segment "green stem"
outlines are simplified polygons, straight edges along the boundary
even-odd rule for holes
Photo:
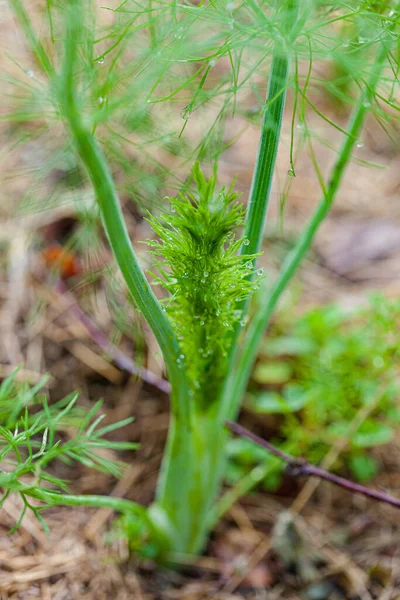
[[[125,515],[129,515],[136,518],[146,526],[150,535],[151,543],[155,543],[161,546],[166,544],[160,531],[154,527],[153,521],[150,517],[147,508],[129,500],[110,496],[86,495],[73,495],[58,493],[36,488],[30,488],[24,485],[18,492],[24,495],[33,498],[42,502],[49,506],[73,506],[99,508],[107,508]]]
[[[49,76],[53,75],[54,70],[50,60],[43,46],[36,36],[29,17],[21,1],[22,0],[11,0],[11,5],[23,29],[26,38],[31,48],[37,62],[42,71]]]
[[[83,122],[77,103],[76,92],[76,75],[75,68],[80,28],[79,0],[72,0],[70,8],[66,10],[67,16],[67,32],[65,46],[65,56],[60,95],[64,113],[75,142],[80,157],[87,170],[93,186],[101,213],[105,230],[114,256],[123,275],[130,294],[145,317],[153,332],[162,351],[173,390],[172,399],[172,409],[177,418],[181,418],[188,427],[189,419],[188,384],[183,362],[180,358],[181,352],[177,338],[169,322],[153,292],[140,266],[128,234],[115,186],[108,163],[98,143]]]
[[[268,207],[282,126],[291,63],[290,36],[298,16],[299,0],[286,0],[281,7],[282,13],[282,20],[281,25],[283,37],[279,37],[275,43],[262,122],[258,149],[249,197],[244,232],[244,236],[247,245],[242,245],[241,254],[256,254],[260,252]],[[240,321],[232,334],[231,359],[241,331]],[[242,302],[238,307],[243,317],[248,311],[249,299]]]
[[[249,239],[249,244],[242,247],[242,254],[257,254],[261,248],[266,215],[269,201],[281,131],[287,91],[291,59],[291,33],[296,23],[298,16],[300,0],[285,0],[276,3],[278,16],[280,11],[281,17],[280,21],[281,35],[275,43],[264,110],[258,151],[253,176],[248,205],[244,232],[245,238]]]
[[[215,404],[208,412],[198,412],[193,415],[192,429],[189,435],[173,418],[171,422],[166,450],[155,503],[149,508],[149,514],[159,532],[159,536],[168,542],[160,551],[159,560],[166,561],[170,555],[176,553],[197,554],[203,550],[211,527],[210,515],[220,489],[222,481],[226,442],[228,434],[224,425],[219,422],[216,413],[218,409]]]
[[[277,41],[273,57],[261,130],[259,145],[249,198],[244,234],[245,237],[250,243],[242,248],[242,254],[249,254],[258,253],[261,249],[266,214],[269,201],[280,136],[287,89],[290,63],[290,52],[283,53],[281,42]]]
[[[74,495],[62,494],[35,488],[23,488],[19,492],[51,505],[70,506],[82,506],[100,508],[109,508],[117,512],[129,514],[135,514],[149,521],[146,508],[129,500],[108,496],[86,495]]]
[[[281,24],[284,37],[277,39],[274,49],[261,129],[259,144],[248,203],[244,233],[247,245],[243,245],[241,250],[242,254],[258,254],[261,248],[266,217],[282,126],[291,61],[290,40],[290,34],[294,29],[299,13],[299,0],[286,0],[281,7],[283,15]],[[233,372],[238,348],[238,340],[242,327],[239,321],[233,332],[229,356],[229,366],[228,373]],[[223,395],[220,417],[223,422],[228,416],[226,402]],[[249,305],[249,298],[237,306],[243,316],[247,313]]]
[[[260,482],[264,480],[271,471],[271,466],[269,465],[262,464],[255,467],[222,496],[215,506],[214,506],[209,518],[209,525],[211,530],[214,527],[225,513],[239,500],[246,495],[257,486]]]
[[[294,248],[289,254],[283,264],[279,275],[275,283],[269,291],[265,305],[259,309],[252,322],[244,340],[237,367],[229,381],[225,391],[223,402],[224,408],[229,407],[228,413],[233,420],[236,416],[249,379],[258,348],[270,319],[279,299],[297,270],[301,262],[311,245],[319,227],[328,214],[341,183],[355,145],[358,139],[376,87],[378,83],[385,61],[387,50],[383,42],[382,47],[377,58],[376,63],[363,92],[359,98],[351,116],[347,135],[334,165],[326,191],[307,225],[301,234]]]

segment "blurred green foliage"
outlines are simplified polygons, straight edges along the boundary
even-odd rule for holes
[[[286,310],[278,316],[262,346],[245,403],[246,410],[259,416],[265,431],[269,431],[269,440],[293,455],[302,456],[314,463],[319,463],[332,446],[349,437],[346,449],[333,466],[335,470],[348,469],[355,478],[362,481],[370,479],[377,472],[379,464],[368,450],[391,441],[400,422],[399,384],[398,375],[400,352],[398,326],[400,315],[400,300],[388,300],[381,295],[374,295],[367,306],[349,313],[336,304],[315,308],[300,318]],[[263,483],[268,488],[279,486],[283,465],[263,449],[244,439],[236,438],[229,443],[230,467],[227,480],[237,481],[259,462],[270,464],[269,474]],[[358,427],[354,428],[354,422],[364,408],[366,416]]]

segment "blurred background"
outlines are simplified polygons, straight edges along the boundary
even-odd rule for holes
[[[25,403],[32,402],[41,389],[53,403],[78,390],[80,406],[89,408],[102,397],[108,424],[134,415],[135,422],[114,433],[116,439],[140,442],[140,450],[120,456],[128,465],[119,481],[81,465],[57,467],[75,494],[104,493],[127,497],[148,504],[152,499],[168,424],[168,391],[162,358],[149,328],[131,304],[104,235],[90,184],[77,159],[53,99],[56,76],[49,78],[31,52],[19,17],[4,0],[0,5],[0,43],[2,58],[0,229],[0,378],[13,374],[17,389],[38,389]],[[399,106],[393,93],[392,105],[373,106],[338,196],[294,282],[283,299],[262,344],[241,415],[241,423],[287,451],[366,484],[400,496],[398,431],[400,422],[399,370],[400,266],[400,139],[396,116]],[[399,519],[397,510],[339,490],[326,483],[288,479],[277,461],[241,438],[230,442],[226,484],[233,494],[203,556],[187,564],[180,574],[154,570],[152,563],[135,559],[112,526],[113,515],[107,510],[53,508],[45,515],[51,532],[47,538],[38,523],[28,514],[17,532],[7,535],[22,509],[14,499],[7,499],[0,513],[0,598],[82,599],[265,598],[347,599],[400,598]],[[110,162],[129,231],[142,265],[149,270],[153,262],[143,242],[155,236],[145,218],[166,206],[165,197],[177,194],[184,186],[194,159],[199,158],[209,173],[217,160],[219,184],[228,186],[236,177],[236,188],[247,203],[259,136],[260,117],[268,81],[268,59],[272,45],[267,36],[239,40],[229,52],[210,59],[211,50],[235,30],[236,6],[230,2],[230,16],[209,32],[205,23],[194,31],[186,19],[177,26],[158,5],[159,16],[148,25],[131,11],[105,10],[99,2],[93,18],[93,38],[81,57],[82,109],[90,120]],[[316,52],[311,71],[307,47],[299,47],[299,63],[288,96],[261,262],[267,282],[272,280],[322,194],[317,176],[328,176],[358,89],[353,79],[364,58],[358,33],[335,23],[323,51]],[[59,72],[62,57],[59,3],[31,1],[27,7],[37,32]],[[169,36],[175,40],[166,59],[157,48]],[[341,52],[332,53],[329,43],[340,40]],[[307,86],[308,104],[298,92]],[[186,64],[178,62],[183,53],[191,58]]]

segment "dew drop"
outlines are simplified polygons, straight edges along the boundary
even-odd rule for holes
[[[182,359],[186,358],[185,357],[185,355],[184,354],[180,354],[179,358]]]
[[[350,43],[350,41],[351,40],[347,39],[343,41],[342,46],[346,48],[349,47]]]
[[[209,61],[209,65],[211,68],[215,66],[216,62],[214,59],[212,59]]]
[[[364,142],[360,140],[360,141],[357,142],[356,145],[357,148],[362,148],[364,146]]]
[[[243,328],[246,324],[246,323],[245,319],[242,319],[240,322],[240,324]]]
[[[304,123],[301,121],[297,123],[296,128],[299,130],[303,130],[304,128]]]
[[[183,28],[179,27],[177,31],[174,35],[174,38],[179,40],[180,38],[181,40],[182,36]]]
[[[371,107],[371,102],[367,101],[366,100],[363,104],[364,107],[367,108]]]
[[[180,114],[181,118],[184,120],[188,120],[190,116],[190,113],[189,106],[187,106],[183,108]]]
[[[208,277],[209,276],[209,272],[205,271],[204,273],[204,277]]]
[[[100,57],[97,61],[98,64],[104,64],[105,60],[104,57]]]
[[[396,12],[393,8],[389,13],[390,14],[387,16],[392,17],[396,14]]]
[[[257,275],[260,276],[263,274],[263,269],[261,268],[257,270]]]
[[[246,239],[243,240],[243,245],[246,246],[248,246],[250,244],[250,240]]]
[[[32,70],[28,70],[26,73],[26,75],[30,78],[34,78],[34,72]]]
[[[98,100],[99,104],[103,104],[105,102],[105,98],[101,96],[98,98]]]
[[[288,176],[291,177],[295,177],[295,172],[293,168],[290,168],[288,171]]]

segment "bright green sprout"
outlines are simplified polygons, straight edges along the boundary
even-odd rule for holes
[[[171,212],[148,219],[161,241],[149,241],[153,254],[162,258],[157,263],[161,276],[155,279],[170,293],[165,301],[165,310],[177,334],[182,352],[179,360],[186,365],[192,386],[190,393],[199,401],[206,397],[209,403],[217,399],[221,381],[226,372],[226,361],[231,339],[229,333],[241,317],[241,311],[236,308],[237,304],[250,296],[258,286],[260,275],[250,279],[253,269],[252,262],[257,255],[238,255],[242,244],[246,246],[247,240],[235,237],[235,230],[243,226],[245,210],[241,204],[237,202],[238,194],[233,191],[233,185],[215,192],[215,177],[206,179],[197,163],[192,172],[196,188],[193,193],[182,193],[174,198],[169,198]]]

